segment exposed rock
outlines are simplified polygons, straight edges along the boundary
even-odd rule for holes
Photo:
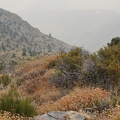
[[[53,111],[55,112],[50,112],[41,116],[38,116],[33,119],[36,120],[88,120],[86,116],[85,118],[85,116],[80,114],[80,113],[73,111],[63,112],[57,111]]]
[[[85,111],[87,113],[94,113],[94,109],[92,108],[86,108]]]
[[[94,114],[95,110],[92,108],[87,108],[86,107],[85,112],[92,117],[94,116]]]

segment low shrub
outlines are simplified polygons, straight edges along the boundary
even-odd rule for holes
[[[110,108],[110,101],[106,100],[101,100],[95,99],[97,100],[93,103],[94,105],[94,109],[98,111],[100,113],[102,113],[104,109],[105,110]]]
[[[11,78],[7,75],[3,75],[0,79],[0,83],[2,83],[4,87],[5,87],[11,83]]]
[[[35,109],[33,105],[31,105],[30,101],[26,98],[20,98],[19,95],[14,88],[15,88],[16,87],[12,86],[13,88],[11,88],[9,92],[8,93],[8,94],[1,96],[0,101],[0,110],[5,111],[7,111],[11,113],[12,114],[18,114],[22,116],[32,117],[37,114],[36,113]]]
[[[48,65],[48,69],[52,68],[56,66],[56,60],[51,60]]]
[[[17,86],[21,86],[25,81],[25,79],[23,78],[19,79],[16,81]]]
[[[71,88],[74,87],[75,84],[74,83],[79,80],[80,80],[80,79],[82,72],[83,63],[84,59],[88,56],[84,53],[85,51],[81,48],[77,48],[73,49],[70,49],[72,50],[67,53],[62,54],[59,59],[56,63],[55,66],[56,64],[56,71],[55,75],[50,78],[50,82],[56,86],[59,87],[67,88]],[[55,65],[52,63],[50,63],[50,65]]]
[[[113,108],[116,107],[117,104],[119,104],[119,97],[117,96],[111,96],[111,104]]]

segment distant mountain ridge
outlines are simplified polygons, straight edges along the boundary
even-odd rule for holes
[[[28,14],[27,18],[33,25],[37,24],[40,29],[46,33],[51,32],[54,36],[59,38],[69,43],[73,44],[77,46],[81,46],[90,51],[96,51],[104,45],[111,41],[112,38],[116,37],[120,37],[120,15],[114,12],[106,10],[74,10],[68,11],[62,10],[64,11],[55,11],[43,12],[39,12],[39,16],[36,16],[35,13],[30,13]],[[30,16],[31,14],[33,15],[35,19],[33,20],[31,20]],[[23,16],[25,17],[24,13]],[[31,22],[34,21],[34,23]]]
[[[70,50],[71,46],[67,44],[66,43],[56,39],[57,38],[53,38],[51,34],[47,35],[43,33],[41,33],[38,29],[33,27],[27,22],[23,20],[18,15],[5,10],[0,8],[0,52],[9,51],[24,51],[28,54],[30,54],[30,52],[38,53],[41,52],[60,52],[58,51],[63,50],[67,51]]]

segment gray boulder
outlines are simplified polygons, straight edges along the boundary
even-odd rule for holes
[[[41,116],[37,116],[33,119],[36,120],[89,120],[87,118],[79,113],[74,111],[63,112],[57,111],[53,111],[55,112],[50,112]]]

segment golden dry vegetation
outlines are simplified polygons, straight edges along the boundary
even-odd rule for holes
[[[53,110],[63,111],[67,111],[71,110],[78,111],[81,109],[85,108],[86,107],[90,107],[95,100],[97,99],[101,100],[103,99],[107,99],[109,95],[109,92],[107,92],[98,88],[95,89],[91,88],[87,88],[83,89],[85,88],[79,89],[81,88],[75,88],[74,90],[69,93],[69,94],[62,97],[56,101],[55,102],[53,101],[47,102],[49,103],[44,103],[40,106],[38,110],[40,114],[43,114]]]
[[[52,111],[56,110],[59,111],[70,111],[68,110],[78,111],[78,112],[82,109],[84,112],[84,109],[89,107],[93,106],[95,101],[98,100],[109,100],[110,93],[107,91],[103,90],[99,88],[91,88],[93,87],[86,88],[82,88],[77,86],[70,90],[64,90],[60,88],[56,88],[56,87],[49,83],[48,79],[55,73],[55,69],[53,68],[49,68],[48,66],[51,61],[55,61],[59,58],[58,54],[57,56],[49,56],[42,58],[39,60],[34,60],[36,59],[27,62],[19,69],[17,69],[18,78],[16,76],[16,80],[19,78],[25,79],[24,80],[24,84],[23,84],[20,86],[18,88],[19,93],[23,96],[25,96],[33,100],[33,105],[36,107],[38,114],[43,114]],[[120,108],[118,107],[115,108],[110,110],[106,110],[110,112],[106,112],[106,111],[100,114],[96,114],[94,120],[119,120],[118,117],[120,114]],[[18,116],[13,115],[12,117],[10,114],[11,113],[6,112],[5,113],[0,115],[0,119],[5,120],[9,119],[10,120],[23,120],[32,119],[30,118],[23,118],[18,115]],[[7,91],[8,90],[4,90],[3,92]]]
[[[118,106],[115,108],[109,109],[105,111],[102,112],[104,113],[98,114],[100,113],[95,113],[95,118],[94,116],[93,120],[120,120],[120,106]]]
[[[16,115],[11,115],[11,113],[9,112],[3,111],[5,112],[1,111],[0,116],[0,120],[31,120],[33,119],[29,117],[25,117],[18,115],[20,114]]]
[[[73,110],[78,111],[87,107],[91,107],[97,99],[100,100],[109,99],[110,93],[106,91],[99,88],[84,88],[76,87],[68,92],[65,91],[50,84],[49,84],[48,80],[52,74],[53,75],[55,72],[55,68],[49,69],[48,68],[49,61],[50,62],[58,59],[59,56],[48,56],[50,57],[46,57],[40,60],[37,60],[31,61],[25,64],[23,68],[22,74],[25,80],[26,80],[24,85],[22,87],[25,89],[22,89],[22,93],[26,94],[25,95],[30,97],[35,100],[37,110],[39,114],[43,114],[54,110],[62,111]],[[114,112],[115,114],[115,115],[110,112],[108,115],[108,116],[101,114],[101,117],[103,117],[107,119],[108,117],[110,118],[114,120],[113,117],[114,116],[116,115],[117,117],[119,114],[119,112]],[[113,111],[118,111],[119,110],[115,110]],[[97,120],[99,117],[95,119]],[[115,109],[117,109],[116,107]],[[109,116],[110,114],[110,117]]]
[[[22,95],[27,96],[31,98],[39,105],[40,105],[45,102],[52,101],[50,100],[55,101],[56,101],[56,100],[64,95],[63,90],[59,89],[54,86],[50,84],[49,84],[48,80],[50,77],[50,76],[54,74],[55,70],[56,69],[48,69],[48,65],[50,61],[57,60],[58,58],[58,56],[48,56],[50,57],[46,57],[39,60],[30,61],[24,65],[22,69],[19,71],[23,74],[21,75],[25,81],[23,85],[21,86],[20,86],[19,90]]]

